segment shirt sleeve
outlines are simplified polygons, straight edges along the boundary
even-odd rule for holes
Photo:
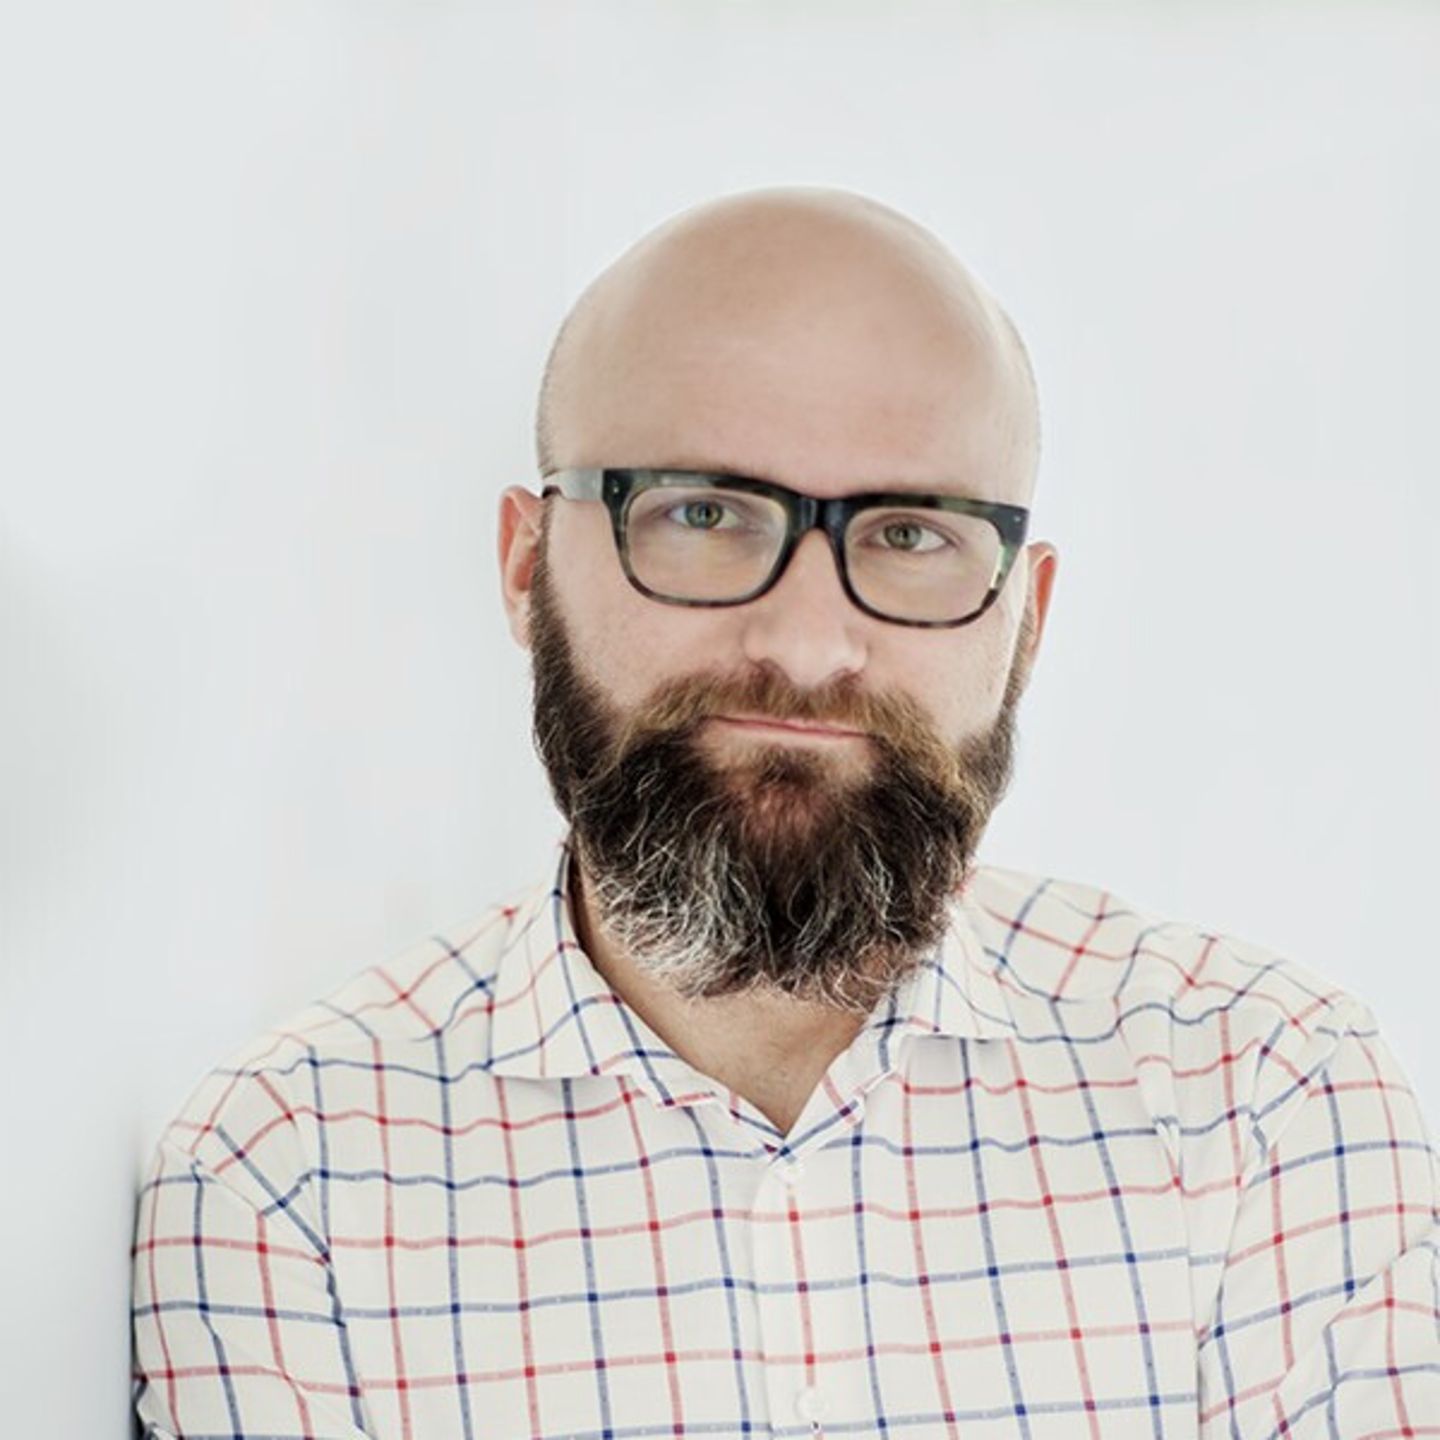
[[[1250,1121],[1250,1146],[1210,1322],[1199,1338],[1200,1440],[1356,1440],[1361,1437],[1440,1435],[1440,1170],[1415,1096],[1365,1006],[1352,1001],[1335,1027],[1316,1033],[1305,1050],[1282,1059],[1283,1047],[1268,1048],[1258,1072]]]
[[[291,1440],[367,1440],[367,1427],[336,1296],[326,1243],[310,1209],[306,1175],[284,1102],[272,1085],[231,1077],[229,1094],[249,1092],[208,1125],[175,1121],[159,1144],[139,1201],[133,1258],[134,1397],[144,1435],[176,1440]]]

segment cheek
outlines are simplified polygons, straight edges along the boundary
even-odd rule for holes
[[[557,558],[552,568],[554,589],[580,671],[622,708],[632,707],[649,697],[660,683],[681,674],[734,671],[740,667],[739,628],[732,612],[671,606],[650,599],[631,587],[614,557],[581,554],[563,567]]]
[[[908,645],[888,678],[875,665],[869,683],[880,688],[894,687],[903,691],[920,704],[931,717],[939,734],[952,743],[986,727],[998,714],[1004,696],[1009,664],[1008,634],[1003,624],[989,625],[993,611],[974,624],[952,632],[918,632],[920,644]]]

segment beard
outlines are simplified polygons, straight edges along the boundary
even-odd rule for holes
[[[850,681],[802,691],[771,666],[733,677],[693,674],[665,683],[630,712],[620,712],[579,669],[546,572],[543,541],[533,581],[531,636],[535,739],[600,926],[636,966],[689,1000],[764,990],[841,1011],[866,1015],[934,950],[946,929],[948,906],[970,866],[981,835],[1012,774],[1015,709],[1024,684],[1018,645],[999,715],[986,731],[946,746],[909,698],[862,691]],[[706,719],[728,713],[833,725],[865,733],[868,763],[860,774],[813,750],[761,744],[725,762],[701,742]]]

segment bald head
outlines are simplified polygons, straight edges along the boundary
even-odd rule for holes
[[[979,494],[1024,503],[1031,493],[1038,457],[1038,411],[1031,367],[1016,329],[990,293],[925,228],[874,201],[844,191],[776,188],[728,196],[683,212],[642,238],[588,286],[560,329],[547,364],[536,422],[541,473],[572,465],[645,465],[726,468],[812,486],[895,480],[959,482]]]

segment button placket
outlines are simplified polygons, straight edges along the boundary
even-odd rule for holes
[[[756,1198],[757,1217],[753,1239],[758,1315],[763,1353],[772,1360],[765,1373],[771,1419],[779,1430],[793,1429],[797,1416],[812,1437],[818,1432],[818,1423],[798,1408],[803,1403],[809,1409],[818,1403],[815,1398],[799,1399],[814,1388],[806,1383],[810,1377],[798,1361],[807,1348],[803,1317],[807,1296],[795,1293],[794,1214],[798,1209],[797,1190],[804,1177],[804,1166],[786,1154],[770,1155]]]

